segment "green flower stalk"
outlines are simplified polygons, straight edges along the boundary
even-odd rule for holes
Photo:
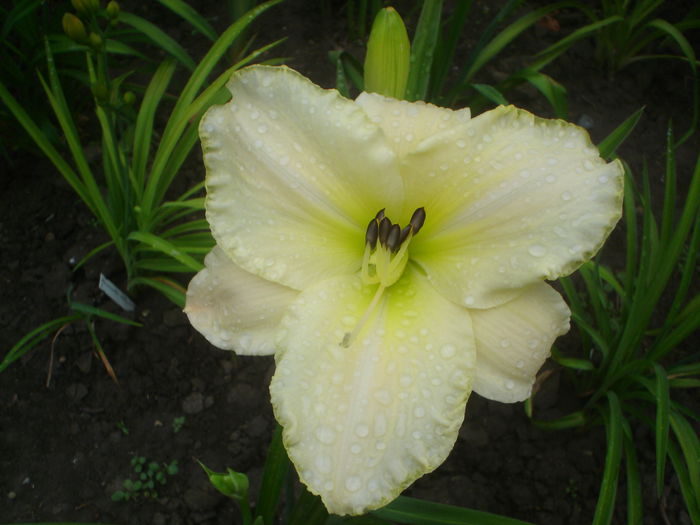
[[[367,46],[367,52],[364,67],[364,87],[367,92],[372,92],[398,99],[404,98],[410,65],[410,44],[404,23],[397,11],[389,7],[379,11],[374,22]]]
[[[329,513],[357,515],[387,504],[414,480],[440,466],[454,446],[471,391],[493,400],[512,403],[527,399],[555,338],[569,330],[570,310],[555,289],[543,281],[570,274],[596,253],[622,214],[623,170],[621,162],[605,163],[584,129],[560,120],[541,119],[519,108],[502,106],[472,118],[468,107],[457,111],[420,102],[411,102],[366,92],[353,101],[319,87],[287,67],[254,66],[237,72],[228,83],[232,101],[209,109],[199,123],[207,175],[207,217],[217,244],[205,259],[205,266],[188,285],[186,311],[194,327],[216,346],[249,355],[275,354],[276,370],[269,389],[275,416],[282,426],[284,447],[310,492],[320,495]]]

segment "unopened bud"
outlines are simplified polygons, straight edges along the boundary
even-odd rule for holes
[[[123,100],[126,105],[132,105],[136,101],[136,97],[134,93],[130,91],[127,91],[123,96]]]
[[[374,21],[367,45],[367,52],[364,67],[364,89],[368,92],[373,92],[399,99],[404,99],[410,64],[410,44],[405,26],[399,14],[393,8],[389,7],[379,11]]]
[[[115,19],[119,17],[120,8],[119,4],[115,0],[111,0],[107,5],[106,10],[108,15],[111,19]]]
[[[104,82],[96,82],[91,86],[91,90],[98,104],[103,104],[108,101],[109,95],[109,89]]]
[[[237,501],[241,501],[247,499],[248,495],[249,482],[246,475],[227,468],[227,473],[217,473],[211,470],[200,462],[200,466],[204,469],[210,481],[215,488],[224,495]]]
[[[65,34],[74,41],[83,44],[87,42],[87,35],[85,27],[82,21],[78,17],[71,13],[64,13],[62,20],[62,24]]]
[[[84,14],[96,11],[99,9],[99,0],[71,0],[71,3],[78,13]]]
[[[96,50],[100,48],[102,46],[103,42],[102,38],[97,34],[93,32],[91,32],[88,38],[88,43],[92,48]]]

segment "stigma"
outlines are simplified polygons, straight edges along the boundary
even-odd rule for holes
[[[420,231],[425,221],[426,215],[424,207],[420,207],[414,211],[408,224],[402,228],[400,225],[392,223],[390,219],[385,216],[384,209],[380,210],[368,224],[365,237],[365,247],[362,264],[361,277],[364,285],[379,284],[381,288],[387,288],[396,282],[402,275],[409,258],[408,247],[412,238]]]

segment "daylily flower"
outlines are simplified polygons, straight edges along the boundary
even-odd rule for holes
[[[213,345],[248,355],[274,354],[277,368],[269,389],[276,418],[283,427],[284,445],[302,480],[336,514],[359,514],[388,503],[417,478],[441,465],[453,447],[471,390],[491,399],[510,403],[526,399],[555,338],[568,331],[570,312],[559,294],[543,281],[569,274],[598,250],[620,216],[624,172],[619,162],[605,163],[583,129],[559,120],[546,120],[514,107],[499,107],[471,119],[468,109],[454,111],[419,102],[411,103],[364,92],[354,102],[317,86],[289,68],[256,66],[237,72],[228,84],[233,100],[208,111],[200,126],[207,176],[207,217],[217,244],[188,288],[186,311],[192,323]]]

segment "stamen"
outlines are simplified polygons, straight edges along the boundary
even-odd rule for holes
[[[383,217],[379,223],[379,227],[378,238],[379,241],[382,245],[386,246],[387,239],[392,225],[391,221],[387,217]]]
[[[403,244],[407,238],[412,229],[412,227],[410,224],[406,226],[401,230],[400,240],[400,244]]]
[[[415,210],[410,220],[410,225],[412,226],[414,235],[417,234],[422,227],[426,219],[426,215],[424,207],[420,207]]]
[[[398,249],[400,245],[401,228],[396,224],[392,224],[391,228],[387,237],[386,245],[389,250],[394,254]]]
[[[368,320],[378,303],[386,287],[383,285],[379,285],[370,303],[362,317],[352,331],[345,333],[340,345],[345,348],[349,348],[355,340]]]
[[[378,224],[376,219],[372,219],[368,225],[366,232],[366,244],[370,246],[371,249],[375,249],[376,247],[378,236]]]
[[[382,209],[378,211],[375,217],[375,218],[377,221],[381,221],[385,216],[385,208],[382,208]]]

